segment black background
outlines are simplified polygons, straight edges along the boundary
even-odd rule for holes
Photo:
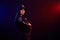
[[[51,10],[49,9],[50,8],[50,5],[54,4],[54,3],[60,3],[60,1],[59,0],[26,0],[26,1],[24,0],[24,3],[27,6],[28,9],[28,14],[27,14],[33,26],[33,30],[32,30],[32,37],[31,38],[32,38],[32,40],[55,40],[55,39],[58,40],[60,35],[59,35],[59,32],[60,32],[60,22],[59,22],[60,20],[59,20],[60,17],[59,17],[60,15],[57,16],[52,15],[52,12],[50,13],[50,11],[47,10]],[[15,15],[16,15],[16,7],[17,7],[17,3],[18,1],[17,0],[0,0],[0,40],[3,40],[4,39],[4,40],[17,40],[17,36],[18,34],[17,33],[18,33],[18,30],[16,28],[15,24],[14,24]],[[22,4],[22,1],[21,0],[19,1],[21,5]],[[3,8],[3,10],[2,9]],[[19,4],[19,3],[18,3]],[[56,13],[55,14],[56,14]],[[56,19],[57,19],[57,20]],[[17,30],[17,31],[16,30]]]

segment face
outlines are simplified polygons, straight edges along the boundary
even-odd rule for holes
[[[25,14],[25,10],[23,8],[21,11],[20,9],[20,14],[23,15]]]

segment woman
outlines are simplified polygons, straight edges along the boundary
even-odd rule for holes
[[[22,33],[22,40],[30,40],[30,36],[32,28],[32,26],[28,20],[26,20],[28,19],[24,17],[25,13],[25,9],[23,4],[22,7],[19,12],[18,15],[17,19],[16,20],[16,25],[21,33]]]

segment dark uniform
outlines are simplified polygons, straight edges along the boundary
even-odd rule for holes
[[[18,17],[16,21],[16,25],[21,33],[23,34],[21,34],[22,36],[22,40],[30,40],[31,29],[32,27],[25,24],[25,23],[29,21],[23,19],[26,19],[22,17]]]

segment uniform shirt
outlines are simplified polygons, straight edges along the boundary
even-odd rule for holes
[[[26,25],[23,17],[19,17],[16,21],[16,24],[18,28],[21,32],[28,32],[29,31],[29,27]]]

